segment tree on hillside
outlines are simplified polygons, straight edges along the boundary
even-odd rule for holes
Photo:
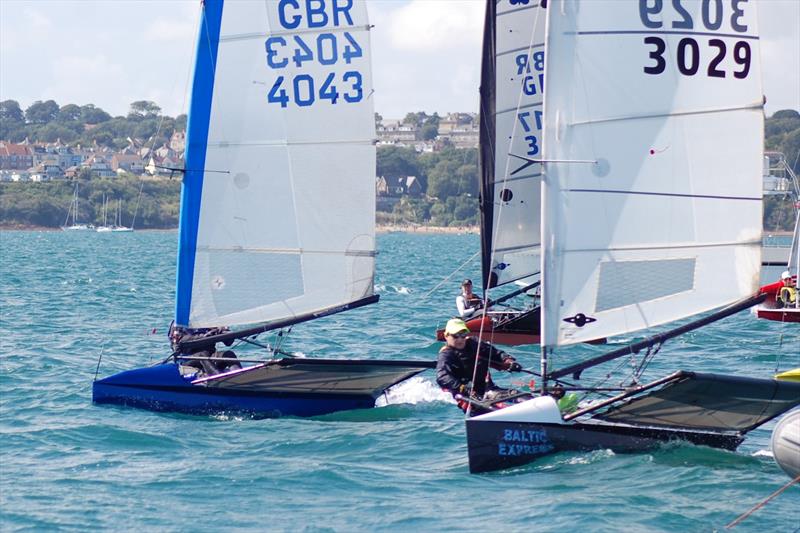
[[[18,103],[13,100],[0,101],[0,139],[9,140],[13,142],[18,142],[25,138],[26,134],[24,115]]]
[[[131,103],[128,115],[128,119],[139,119],[147,117],[156,117],[161,113],[161,109],[158,105],[151,101],[136,101]]]
[[[378,148],[379,155],[377,163],[377,175],[382,176],[391,177],[420,176],[420,168],[417,162],[416,153],[413,148],[404,148],[393,146]]]
[[[800,114],[797,110],[789,109],[779,110],[773,114],[772,119],[782,119],[786,118],[795,119],[800,119]]]
[[[417,113],[411,112],[406,114],[405,118],[403,119],[403,123],[407,124],[411,124],[419,126],[423,125],[429,117],[424,111],[416,112]]]
[[[24,123],[24,115],[17,101],[13,100],[6,100],[1,102],[0,103],[0,120],[4,123],[9,122],[7,123],[18,125]]]
[[[58,113],[57,118],[58,122],[64,123],[65,122],[71,122],[80,121],[82,115],[82,111],[80,107],[74,104],[68,104],[61,107]]]
[[[88,104],[81,107],[81,120],[86,124],[97,124],[108,121],[112,118],[108,113],[92,104]]]
[[[55,142],[60,140],[63,143],[70,143],[74,141],[78,138],[78,133],[64,125],[53,122],[47,124],[41,125],[34,130],[36,139],[39,141],[50,142]]]
[[[179,131],[186,131],[187,125],[187,114],[181,114],[174,118],[175,120],[173,129]]]
[[[45,124],[55,120],[59,112],[59,106],[54,100],[48,100],[44,102],[40,101],[35,102],[25,110],[25,116],[28,123],[37,124]]]
[[[434,124],[427,124],[423,125],[420,133],[423,140],[431,140],[435,139],[438,134],[438,126]]]

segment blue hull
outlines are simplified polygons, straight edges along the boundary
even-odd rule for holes
[[[367,362],[352,364],[308,360],[277,365],[260,365],[204,379],[181,375],[177,364],[171,362],[149,367],[122,372],[93,382],[93,401],[98,404],[114,404],[154,410],[196,414],[236,413],[259,417],[298,416],[305,417],[322,415],[345,410],[373,408],[376,399],[389,387],[421,372],[424,368],[399,367],[396,363]]]

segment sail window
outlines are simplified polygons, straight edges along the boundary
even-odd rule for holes
[[[304,293],[302,272],[299,254],[238,251],[208,251],[210,276],[212,283],[211,295],[217,315],[222,316],[239,312],[245,309],[252,309],[300,296]],[[269,283],[265,281],[280,279],[282,283]]]
[[[600,268],[595,313],[644,302],[690,290],[694,287],[696,259],[692,258],[649,261],[610,261],[601,263]]]

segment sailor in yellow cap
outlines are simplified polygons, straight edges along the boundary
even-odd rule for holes
[[[486,342],[481,342],[469,336],[470,332],[464,321],[460,319],[450,319],[445,328],[446,345],[440,350],[437,362],[437,382],[442,388],[455,396],[470,397],[481,400],[488,392],[502,390],[493,383],[489,372],[489,367],[510,372],[522,371],[521,365],[511,356]],[[469,402],[457,399],[459,407],[466,411]]]

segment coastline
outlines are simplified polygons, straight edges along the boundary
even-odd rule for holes
[[[376,227],[376,233],[395,233],[399,232],[406,233],[456,234],[478,234],[479,230],[478,226],[456,226],[452,227],[432,226],[428,226],[405,224],[378,224]],[[0,231],[41,231],[46,232],[61,231],[60,227],[51,227],[20,225],[0,225]],[[175,231],[179,228],[155,228],[151,229],[136,229],[135,232],[156,232]]]
[[[452,227],[434,226],[428,226],[405,224],[378,224],[376,227],[376,233],[417,233],[440,234],[480,234],[479,226],[456,226]],[[0,225],[0,232],[5,231],[41,231],[46,232],[61,231],[60,227],[53,227],[18,225]],[[792,236],[794,233],[787,231],[763,231],[763,237],[773,237]],[[135,232],[162,232],[177,231],[177,228],[164,228],[136,229]]]

